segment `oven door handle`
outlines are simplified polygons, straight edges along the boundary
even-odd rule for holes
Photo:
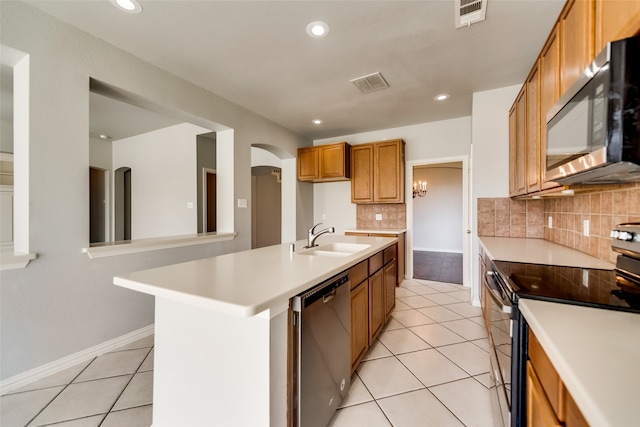
[[[490,286],[486,286],[492,298],[498,307],[501,312],[510,314],[512,310],[512,306],[510,302],[504,300],[496,289],[494,289]],[[489,280],[493,281],[497,280],[493,277],[495,272],[489,271],[488,270],[487,275]]]

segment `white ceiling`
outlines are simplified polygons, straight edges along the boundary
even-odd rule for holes
[[[311,139],[324,138],[471,115],[472,93],[522,83],[558,15],[565,0],[488,0],[486,20],[461,29],[454,29],[454,0],[404,1],[195,1],[139,0],[143,8],[142,14],[127,14],[115,8],[109,0],[24,0],[39,9],[185,79]],[[362,94],[349,80],[380,71],[390,85],[388,89]],[[305,34],[306,24],[320,19],[330,25],[330,34],[324,39],[312,39]],[[440,93],[451,94],[449,101],[436,102],[433,98]],[[318,126],[311,123],[316,117],[324,123]]]

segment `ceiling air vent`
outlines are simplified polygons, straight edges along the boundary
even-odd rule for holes
[[[485,20],[486,14],[487,0],[455,0],[455,21],[456,29],[465,26],[469,26],[473,23],[479,22]]]
[[[366,93],[390,87],[381,74],[379,72],[350,80],[350,81],[356,85],[361,92]]]

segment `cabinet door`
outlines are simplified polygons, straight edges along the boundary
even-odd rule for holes
[[[516,142],[515,140],[516,148],[515,189],[514,195],[520,195],[526,192],[526,174],[525,170],[526,160],[525,156],[526,150],[525,146],[526,130],[526,85],[521,91],[516,100]]]
[[[379,142],[374,145],[374,201],[384,203],[404,203],[404,143],[400,140],[391,141]]]
[[[351,172],[352,174],[351,187],[352,203],[372,203],[374,199],[373,184],[374,186],[373,164],[374,150],[372,144],[353,145],[351,154],[352,162]]]
[[[384,267],[384,285],[385,293],[384,297],[385,315],[385,321],[388,319],[395,306],[396,286],[397,277],[396,258],[390,262]]]
[[[384,305],[384,286],[383,269],[381,269],[369,277],[369,345],[371,346],[381,330],[384,323],[385,316]]]
[[[320,146],[320,179],[339,180],[350,178],[350,146],[344,142],[335,144]]]
[[[526,136],[525,140],[526,158],[526,192],[529,193],[541,190],[541,177],[543,172],[541,166],[541,157],[539,136],[541,131],[540,126],[539,91],[539,75],[537,62],[530,73],[526,83]]]
[[[561,425],[556,417],[552,407],[549,403],[542,387],[530,362],[527,362],[527,427],[560,427]]]
[[[595,52],[596,54],[605,47],[608,42],[632,36],[640,30],[640,1],[634,0],[595,0]]]
[[[561,66],[561,88],[560,93],[564,93],[577,79],[594,58],[594,37],[593,32],[594,0],[568,0],[560,16]]]
[[[368,325],[369,320],[368,311],[369,298],[368,295],[368,280],[364,280],[355,288],[351,292],[351,368],[353,372],[367,351],[369,342]]]
[[[511,196],[517,193],[516,175],[517,163],[517,139],[516,135],[517,129],[517,102],[515,102],[509,112],[509,195]]]
[[[297,168],[298,180],[307,181],[319,179],[320,175],[320,169],[319,162],[320,160],[318,147],[309,147],[298,149],[298,157]]]
[[[540,76],[540,105],[541,135],[540,135],[542,159],[542,167],[544,171],[546,167],[546,143],[547,137],[546,116],[548,111],[558,100],[560,96],[560,66],[558,29],[556,25],[552,31],[542,52],[540,58],[539,68]],[[543,189],[552,188],[560,185],[553,182],[546,182],[543,175]]]

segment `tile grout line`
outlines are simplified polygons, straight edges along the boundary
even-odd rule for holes
[[[138,372],[140,368],[144,363],[146,359],[154,348],[154,346],[152,346],[147,353],[144,358],[143,358],[127,383],[123,388],[114,401],[111,405],[105,416],[97,426],[100,427],[104,422],[108,416],[113,410],[114,407],[125,391],[130,384],[133,379]],[[130,409],[129,407],[124,409]]]
[[[24,426],[29,426],[35,419],[61,395],[87,368],[98,358],[94,357],[84,368],[67,383],[63,385],[63,388],[39,411],[30,419],[28,421]],[[43,389],[37,389],[31,391],[41,390]]]

